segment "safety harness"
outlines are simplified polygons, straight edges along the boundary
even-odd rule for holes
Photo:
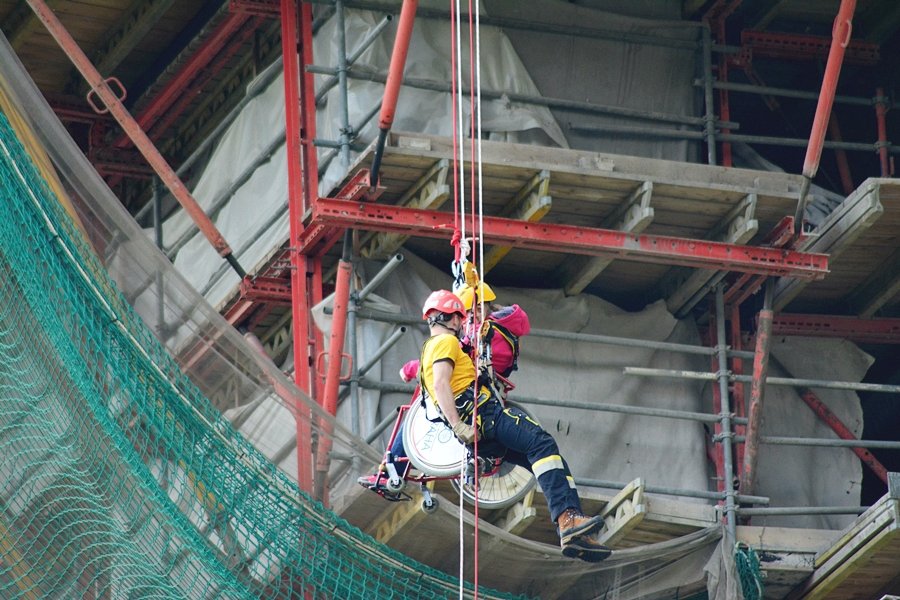
[[[418,380],[421,392],[420,401],[425,409],[426,420],[437,423],[441,422],[449,425],[436,400],[429,391],[424,382],[424,366],[425,348],[435,338],[428,338],[423,345],[420,357],[420,366],[418,372]],[[454,397],[454,403],[461,420],[469,420],[475,407],[473,387],[468,387]],[[493,397],[492,391],[489,386],[481,385],[479,389],[477,406],[480,407]],[[429,404],[437,409],[438,417],[432,418],[428,413]]]
[[[509,377],[512,373],[518,369],[517,361],[519,354],[519,337],[515,335],[507,328],[492,320],[489,319],[484,322],[487,323],[487,332],[484,336],[483,343],[490,344],[492,338],[495,333],[499,334],[509,345],[512,349],[512,363],[508,368],[501,372],[496,372],[500,375],[505,378]]]

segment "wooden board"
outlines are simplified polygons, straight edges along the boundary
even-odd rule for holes
[[[789,599],[819,600],[824,599],[865,600],[891,593],[900,593],[897,576],[900,571],[900,500],[887,495],[859,517],[836,543],[818,554],[814,571],[807,580],[790,595]]]
[[[749,194],[757,194],[755,217],[760,223],[759,232],[750,243],[755,243],[785,216],[794,214],[800,180],[797,176],[564,149],[484,141],[482,145],[482,177],[483,213],[495,216],[537,173],[549,172],[551,209],[542,221],[548,223],[600,227],[647,181],[653,184],[650,203],[655,216],[643,233],[697,239],[716,239],[712,233]],[[390,134],[382,162],[381,179],[387,190],[378,202],[394,204],[437,160],[453,158],[450,138],[400,132]],[[662,297],[658,285],[670,270],[670,266],[614,260],[587,289],[627,308],[639,308]],[[513,249],[490,275],[494,284],[529,287],[563,287],[576,268],[574,256],[532,251],[525,247]],[[453,253],[448,240],[413,238],[405,245],[413,252],[437,264],[449,262]],[[373,147],[360,155],[349,172],[371,164]],[[441,210],[451,212],[454,206],[448,201]]]
[[[538,491],[535,495],[536,519],[519,535],[509,534],[490,522],[499,520],[499,514],[482,510],[479,528],[479,583],[497,589],[544,599],[563,598],[570,599],[595,598],[599,590],[612,590],[616,584],[617,571],[632,563],[635,551],[618,545],[610,559],[596,565],[562,558],[555,529],[549,521],[544,497]],[[339,514],[353,524],[411,558],[453,575],[458,574],[460,528],[457,501],[450,492],[438,496],[439,509],[428,516],[420,510],[418,493],[412,493],[413,501],[390,503],[361,488],[342,499]],[[661,542],[660,548],[677,558],[695,551],[697,560],[705,561],[719,537],[715,509],[709,505],[645,496],[648,512],[640,525],[628,534],[630,548],[648,546],[635,543],[634,534]],[[465,572],[469,578],[474,571],[474,518],[469,509],[464,514]],[[662,590],[645,598],[668,598],[704,588],[703,574],[697,569],[698,579],[682,585],[678,590]],[[598,513],[614,496],[583,492],[582,497],[585,511],[591,514]],[[680,545],[681,535],[704,536],[685,549]],[[448,487],[445,482],[438,488],[446,491]]]
[[[882,214],[849,245],[838,252],[831,253],[829,264],[830,273],[824,280],[813,282],[804,282],[802,292],[785,307],[787,312],[822,314],[833,314],[836,310],[849,305],[854,291],[876,274],[886,268],[886,263],[900,246],[900,179],[872,179],[864,183],[854,194],[860,193],[870,186],[877,194],[883,210]],[[895,294],[882,308],[881,314],[885,316],[900,316],[900,294]]]

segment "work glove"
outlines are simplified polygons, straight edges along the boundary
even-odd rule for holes
[[[399,373],[401,378],[405,382],[409,382],[418,377],[419,365],[419,359],[413,359],[404,364]]]
[[[479,436],[477,430],[467,422],[460,420],[451,429],[459,441],[465,445],[472,445]]]

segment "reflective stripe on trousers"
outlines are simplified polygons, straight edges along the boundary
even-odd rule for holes
[[[537,423],[516,407],[504,408],[498,400],[493,399],[477,409],[482,424],[481,431],[484,440],[497,443],[508,449],[503,459],[533,471],[547,500],[551,520],[555,522],[560,514],[570,507],[581,512],[581,506],[571,473],[565,460],[560,454],[555,439]]]

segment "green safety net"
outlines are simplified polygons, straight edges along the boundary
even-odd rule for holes
[[[40,175],[4,114],[0,112],[0,269],[0,482],[0,598],[449,598],[460,594],[457,578],[419,564],[375,541],[299,491],[294,483],[235,431],[140,318],[112,280],[103,263]],[[480,597],[507,597],[484,589]]]
[[[764,589],[759,556],[752,548],[743,544],[737,544],[735,548],[735,562],[740,582],[744,600],[761,600],[764,596]]]

